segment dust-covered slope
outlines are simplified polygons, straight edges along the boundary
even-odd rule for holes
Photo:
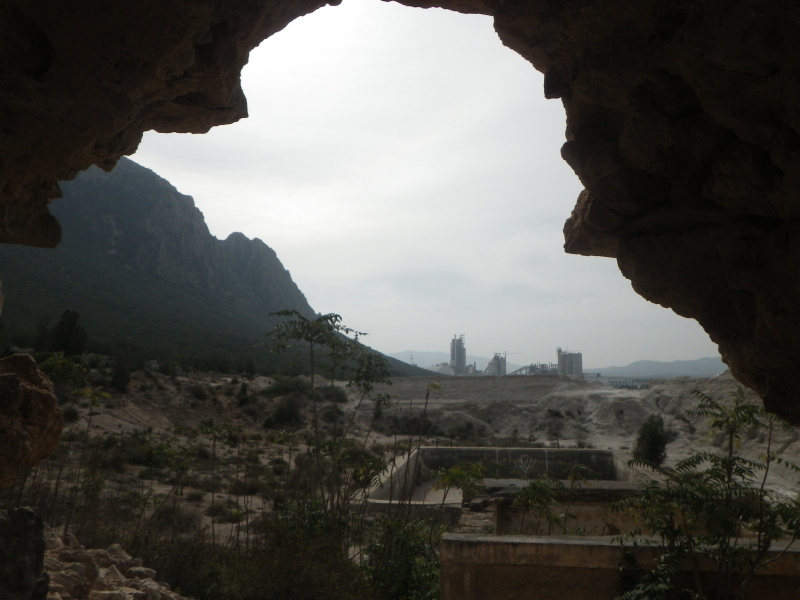
[[[618,451],[629,457],[639,428],[650,414],[661,415],[667,427],[676,433],[676,438],[668,447],[667,463],[672,464],[696,451],[717,451],[722,441],[720,436],[709,436],[706,420],[688,415],[700,402],[693,392],[697,390],[722,403],[729,403],[739,385],[728,372],[713,378],[689,378],[653,379],[648,390],[620,390],[562,376],[477,378],[408,378],[382,390],[394,395],[397,402],[393,410],[386,412],[385,420],[422,411],[427,381],[435,381],[442,388],[431,391],[427,407],[429,419],[445,432],[470,423],[473,430],[483,432],[481,444],[497,443],[497,438],[512,438],[570,447],[578,443]],[[773,449],[788,461],[800,462],[800,445],[797,431],[775,433]],[[795,493],[800,489],[797,476],[788,469],[774,468],[770,476],[771,485],[785,493]],[[766,451],[763,431],[752,431],[747,434],[739,453],[753,460]],[[744,393],[751,403],[761,403],[753,392],[745,388]]]

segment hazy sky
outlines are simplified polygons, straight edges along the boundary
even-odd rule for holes
[[[696,321],[686,320],[637,296],[612,259],[571,256],[564,253],[562,228],[583,186],[558,153],[564,139],[565,118],[561,102],[543,99],[541,73],[499,41],[489,17],[410,8],[377,0],[345,0],[341,6],[324,8],[296,21],[254,50],[242,77],[251,117],[203,135],[147,134],[133,159],[158,173],[196,201],[214,235],[222,239],[235,230],[261,239],[274,249],[315,310],[342,314],[345,324],[369,333],[366,343],[383,352],[448,350],[453,334],[465,334],[468,354],[481,356],[504,350],[515,364],[555,360],[556,346],[583,352],[585,367],[619,365],[642,359],[671,360],[716,356],[717,351]]]

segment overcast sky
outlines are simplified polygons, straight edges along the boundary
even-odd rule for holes
[[[133,159],[158,173],[196,201],[213,235],[223,239],[236,230],[272,246],[316,312],[339,312],[347,325],[369,333],[366,343],[383,352],[448,350],[453,334],[465,334],[468,354],[482,356],[505,350],[511,363],[555,361],[557,346],[583,352],[584,366],[622,365],[638,360],[684,360],[717,355],[717,350],[699,325],[637,296],[612,259],[565,255],[562,228],[583,186],[558,153],[564,139],[565,117],[561,102],[543,99],[541,73],[499,41],[489,17],[410,8],[376,0],[345,0],[340,7],[327,7],[295,21],[253,51],[242,78],[251,117],[203,135],[147,134]]]

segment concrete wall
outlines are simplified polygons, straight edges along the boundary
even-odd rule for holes
[[[605,505],[589,502],[578,501],[569,505],[569,513],[575,516],[568,518],[566,526],[571,529],[582,528],[586,536],[613,536],[629,530],[636,526],[636,520],[633,516],[613,511]],[[553,535],[562,535],[561,529],[550,525],[545,519],[534,512],[508,506],[501,503],[498,507],[497,518],[497,533],[503,535],[544,536]],[[550,507],[553,514],[559,515],[565,511],[566,505]]]
[[[378,484],[369,489],[369,500],[407,500],[411,495],[417,479],[420,463],[418,452],[415,448],[408,454],[401,458],[395,460],[394,466],[390,466],[389,471],[380,475],[380,480]]]
[[[613,453],[614,467],[618,477],[617,481],[629,481],[641,483],[649,482],[652,479],[656,479],[655,474],[651,471],[634,466],[630,466],[626,463],[631,459],[628,455]]]
[[[462,462],[481,462],[486,465],[489,477],[500,478],[520,478],[523,474],[523,465],[529,465],[528,475],[539,475],[549,471],[555,478],[563,478],[566,469],[577,463],[583,464],[598,474],[597,480],[618,480],[613,451],[586,449],[543,449],[521,448],[466,448],[422,447],[422,459],[426,467],[433,470],[450,468]]]
[[[550,506],[551,513],[557,515],[567,512],[572,515],[567,521],[567,528],[583,528],[585,536],[613,536],[630,530],[637,525],[636,518],[632,515],[612,510],[610,504],[638,494],[638,484],[627,482],[602,482],[587,482],[586,486],[562,493],[559,499],[560,505]],[[505,535],[545,536],[550,535],[562,535],[561,529],[550,525],[545,519],[533,511],[513,506],[513,498],[497,498],[496,534]]]
[[[616,567],[622,559],[622,548],[608,538],[562,538],[445,534],[441,546],[441,600],[520,600],[524,599],[549,600],[612,600],[617,597],[618,573]],[[790,551],[754,577],[750,586],[751,598],[774,600],[797,600],[800,594],[800,556],[798,551]],[[643,565],[653,564],[659,553],[656,547],[638,547],[636,551]],[[710,562],[701,566],[705,576],[715,576],[715,566]]]

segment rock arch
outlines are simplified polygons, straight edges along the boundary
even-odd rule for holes
[[[800,423],[800,218],[800,6],[793,0],[705,0],[586,1],[582,0],[404,0],[402,4],[492,15],[499,38],[545,75],[544,95],[563,101],[568,123],[562,155],[586,186],[565,226],[565,250],[577,254],[613,257],[640,296],[700,322],[737,378],[760,394],[768,408]],[[57,183],[94,164],[111,170],[120,156],[134,153],[144,130],[200,133],[248,115],[238,76],[251,48],[295,19],[331,2],[320,0],[195,0],[62,3],[56,0],[6,0],[0,6],[0,242],[52,247],[60,240],[60,227],[47,210],[47,203],[59,194]]]

